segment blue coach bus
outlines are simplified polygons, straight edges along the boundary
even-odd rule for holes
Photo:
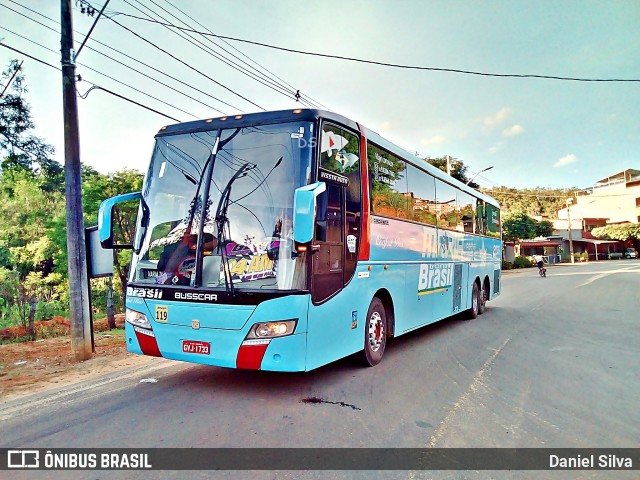
[[[159,130],[142,191],[104,200],[99,213],[99,234],[103,248],[115,248],[111,213],[119,201],[140,201],[126,300],[126,344],[133,353],[225,367],[277,371],[308,371],[355,353],[369,367],[381,362],[388,339],[464,311],[471,319],[484,312],[488,301],[500,294],[502,244],[498,203],[401,149],[357,123],[334,113],[304,109],[230,116],[167,126]]]

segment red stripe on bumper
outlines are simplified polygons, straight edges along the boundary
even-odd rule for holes
[[[147,335],[136,331],[135,334],[141,349],[144,355],[162,357],[158,347],[157,342],[154,336]]]
[[[268,345],[269,344],[263,344],[259,345],[241,345],[238,352],[236,363],[236,367],[242,369],[248,369],[259,370]]]

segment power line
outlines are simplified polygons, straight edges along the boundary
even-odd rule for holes
[[[268,69],[252,59],[225,40],[221,39],[223,42],[253,63],[279,80],[279,82],[223,47],[206,36],[204,36],[208,41],[254,71],[249,71],[243,66],[221,53],[212,50],[211,48],[202,46],[194,37],[189,36],[193,41],[179,35],[185,40],[252,79],[290,98],[293,97],[298,101],[312,108],[319,108],[315,103],[327,109],[327,107],[314,100],[309,96],[297,90]],[[207,27],[201,24],[178,7],[167,1],[175,9],[210,32]],[[154,1],[149,0],[155,5],[171,16],[179,20],[177,16],[166,9]],[[134,15],[125,14],[111,10],[108,13],[113,16],[118,15],[130,16],[134,18],[141,18]],[[154,21],[151,16],[125,0],[127,4],[144,14],[150,18],[144,20]],[[166,19],[138,0],[136,2],[157,16]],[[162,22],[156,22],[163,25],[175,34],[178,33],[165,26],[173,24],[166,24]],[[192,30],[188,28],[182,28],[184,32],[192,31],[197,33],[197,30]],[[182,24],[189,25],[184,20],[180,20]]]
[[[174,88],[167,84],[153,77],[142,72],[131,66],[119,61],[112,57],[96,49],[90,47],[86,47],[89,49],[125,67],[130,69],[135,72],[155,82],[168,88],[174,92],[180,95],[184,96],[201,104],[223,115],[227,115],[225,112],[218,109],[199,100],[194,97]],[[140,63],[148,67],[161,73],[162,72],[141,62]],[[223,103],[225,103],[215,97],[211,97]],[[166,75],[170,78],[175,79],[175,77],[168,75]]]
[[[160,47],[153,42],[145,38],[141,35],[125,26],[110,16],[106,16],[110,20],[125,30],[126,30],[136,37],[160,51],[199,74],[244,100],[264,111],[265,109],[247,98],[206,74],[177,57],[166,50]],[[226,104],[234,108],[239,109],[229,104]]]
[[[85,68],[101,75],[142,94],[184,113],[193,117],[197,119],[197,116],[181,108],[164,101],[154,96],[128,84],[102,72],[79,62],[77,64]],[[35,41],[17,33],[5,27],[0,27],[0,28],[9,32],[48,51],[55,53],[57,52]]]
[[[75,58],[77,61],[77,58],[81,52],[82,49],[86,43],[98,22],[104,11],[110,0],[106,0],[106,1],[100,11],[97,18],[95,20],[89,31],[80,45],[75,54]]]
[[[282,86],[270,84],[264,80],[255,76],[255,75],[233,61],[221,55],[208,46],[204,45],[200,42],[195,42],[195,37],[187,33],[186,34],[173,30],[168,27],[164,27],[172,33],[177,36],[188,42],[192,45],[250,78],[280,93],[287,95],[286,91],[282,92]],[[150,18],[158,17],[166,21],[167,19],[149,7],[136,0],[138,4],[150,11],[153,15],[145,12],[128,1],[124,0],[128,5]],[[177,19],[176,17],[163,7],[151,0],[152,3],[170,15]],[[208,41],[214,43],[207,37],[205,37]],[[218,46],[215,42],[214,45]]]
[[[91,88],[99,89],[117,97],[139,106],[153,112],[177,122],[181,122],[173,117],[172,117],[161,112],[129,98],[112,91],[96,85],[89,81],[86,81],[94,86]],[[8,49],[25,56],[26,57],[59,71],[60,71],[60,68],[35,57],[26,53],[22,51],[0,42],[0,46],[2,46]]]
[[[318,105],[326,109],[329,108],[292,86],[280,77],[259,63],[252,59],[240,50],[225,40],[219,39],[230,48],[234,50],[260,68],[260,70],[239,57],[212,40],[208,37],[204,36],[208,41],[252,70],[251,72],[228,57],[221,53],[215,52],[210,48],[201,46],[199,42],[195,43],[188,41],[198,48],[205,51],[217,59],[264,85],[289,98],[293,97],[298,101],[312,108],[319,108]],[[167,0],[166,2],[179,12],[197,24],[211,33],[214,33],[178,7]],[[179,18],[158,4],[154,0],[149,0],[154,4],[173,17],[177,19]],[[129,5],[144,14],[151,19],[151,15],[142,11],[125,0]],[[160,16],[147,6],[145,6],[138,0],[136,0],[139,4],[152,12],[157,16]],[[122,15],[121,12],[110,10],[108,15]],[[187,22],[180,20],[184,24],[188,26]],[[175,31],[165,27],[175,34]],[[190,31],[187,27],[183,31]]]
[[[100,72],[86,65],[78,63],[78,64],[83,66],[100,74],[119,82],[126,86],[157,100],[181,111],[195,118],[200,118],[196,116],[179,108],[167,103],[135,88],[123,82],[116,80],[111,77]],[[109,17],[105,15],[108,18],[123,28],[129,31],[135,35],[148,43],[150,43],[162,51],[168,54],[173,58],[176,59],[182,63],[195,70],[194,68],[184,62],[181,61],[172,55],[151,43],[126,27],[125,27]],[[186,85],[218,101],[230,107],[240,111],[244,113],[244,111],[237,107],[224,101],[210,95],[203,91],[191,86],[192,85],[184,84]],[[253,104],[259,108],[263,108],[238,94],[232,90],[220,83],[205,75],[205,76],[211,80],[215,83],[238,95],[242,98]],[[45,27],[50,29],[51,28],[21,13],[6,6],[4,7],[8,9],[33,21]],[[148,65],[115,49],[111,47],[108,47],[115,51],[132,59],[154,70],[158,71],[158,70]],[[14,3],[32,12],[36,13],[41,16],[48,19],[48,20],[53,21],[53,20],[13,0],[10,0]],[[220,110],[210,106],[196,99],[193,99],[200,103],[226,116],[226,113]],[[142,75],[149,77],[141,72],[125,64],[118,62],[122,65],[133,70]],[[106,56],[111,59],[115,61],[114,59],[103,53],[97,50],[86,47],[98,53]],[[92,40],[102,45],[106,45],[92,38]],[[175,80],[180,81],[169,75],[164,74]],[[161,82],[158,82],[169,88],[172,88]],[[46,48],[41,45],[37,44],[42,47]],[[198,71],[198,73],[203,73]],[[151,80],[158,81],[153,79]],[[19,36],[21,35],[15,34]],[[193,98],[194,97],[188,97]],[[14,33],[16,32],[11,32]],[[26,37],[21,37],[24,38]],[[183,83],[185,82],[180,82]],[[173,117],[168,117],[171,118]]]
[[[87,49],[91,50],[123,66],[128,68],[141,75],[172,90],[177,93],[193,100],[224,115],[225,113],[209,105],[205,104],[197,99],[174,88],[164,83],[159,80],[148,75],[128,65],[117,60],[110,56],[91,47],[87,47]],[[6,28],[0,27],[1,28],[17,36],[29,41],[29,39]],[[89,69],[113,79],[113,78],[101,73],[94,69],[85,65],[77,63]],[[196,116],[184,110],[181,110],[182,112],[197,118]],[[179,108],[167,103],[168,105],[180,110]],[[124,83],[121,83],[124,85],[132,87]],[[38,44],[40,46],[44,48],[43,46]],[[152,97],[160,101],[159,99]]]
[[[198,92],[221,103],[225,103],[224,101],[167,73],[121,51],[92,37],[92,42],[99,44],[156,72]],[[227,113],[219,109],[209,105],[172,87],[165,84],[154,78],[149,76],[122,62],[113,58],[94,48],[87,46],[88,49],[106,57],[112,60],[120,65],[130,69],[144,76],[173,90],[173,91],[193,100],[204,106],[222,114],[227,116]],[[56,33],[58,31],[50,27],[29,16],[7,7],[10,10]],[[13,0],[12,1],[16,4],[25,9],[30,11],[59,26],[59,23],[52,19]]]
[[[294,87],[276,74],[238,49],[230,43],[223,39],[220,40],[234,50],[264,71],[271,75],[281,82],[280,84],[290,88],[292,93],[299,91]],[[211,30],[201,23],[173,4],[168,0],[166,0],[167,3],[210,33],[213,34]],[[328,110],[328,108],[308,95],[302,94],[301,96],[309,100],[314,108],[318,105]],[[252,66],[247,62],[242,60],[237,56],[222,47],[219,47],[234,57],[259,73],[259,70]],[[209,40],[213,43],[217,45],[213,40]],[[264,74],[264,76],[268,78],[268,75]]]
[[[25,56],[33,60],[48,66],[57,70],[60,70],[60,68],[28,54],[12,47],[2,42],[0,42],[0,46],[2,46],[8,49]]]
[[[226,115],[226,113],[197,99],[187,94],[176,89],[165,83],[164,83],[157,79],[140,71],[135,68],[112,57],[94,48],[87,46],[87,50],[88,49],[97,53],[115,62],[120,65],[125,67],[147,78],[152,81],[164,86],[176,93],[182,95],[203,105],[222,114],[222,115]],[[24,37],[17,33],[3,27],[0,27],[8,31],[13,34],[26,40],[30,40]],[[80,63],[78,64],[83,66],[88,69],[96,71],[98,73],[103,74],[87,66]],[[183,112],[196,118],[199,118],[194,115],[182,110]],[[159,73],[163,73],[161,72],[158,70]],[[45,26],[47,28],[51,28],[46,26]],[[153,68],[152,66],[148,68]],[[178,107],[173,107],[178,109]],[[143,65],[147,66],[146,64]]]
[[[503,195],[551,198],[564,199],[574,194],[589,189],[578,189],[568,188],[569,192],[564,195],[553,195],[503,191],[493,188],[491,189],[482,189],[483,192],[492,195]],[[136,101],[105,88],[99,86],[87,80],[85,80],[93,86],[83,95],[79,95],[84,99],[92,89],[98,89],[160,115],[178,122],[179,120]],[[50,67],[60,72],[60,68],[20,50],[10,46],[0,41],[1,46],[20,54],[30,59]],[[594,198],[609,197],[620,197],[629,196],[629,194],[611,194],[609,195],[594,195]],[[592,194],[583,195],[589,198]],[[45,49],[42,45],[37,44]]]
[[[359,58],[305,51],[301,50],[278,46],[240,38],[220,35],[188,29],[171,24],[139,17],[121,12],[117,12],[121,15],[178,29],[204,35],[209,35],[221,39],[244,43],[292,53],[361,63],[394,68],[453,73],[481,76],[507,78],[528,78],[586,82],[640,82],[640,79],[627,79],[611,78],[607,79],[599,78],[587,78],[556,76],[552,75],[526,74],[502,74],[458,69],[420,66],[399,64],[363,59]]]
[[[205,36],[203,38],[216,47],[242,63],[254,71],[250,71],[244,66],[239,64],[225,55],[214,50],[210,47],[203,45],[199,42],[194,41],[196,37],[187,34],[191,41],[168,27],[164,27],[175,34],[186,40],[196,47],[202,50],[248,77],[289,98],[295,97],[295,89],[289,89],[284,85],[274,80],[246,62],[217,43],[209,37]],[[188,23],[182,20],[157,3],[153,0],[148,0],[162,10],[188,27]],[[168,19],[163,17],[149,7],[145,7],[156,16],[166,21]],[[193,21],[193,19],[181,10],[174,6],[181,13]],[[140,11],[137,7],[135,7],[125,0],[126,3]],[[138,4],[142,5],[141,0],[135,0]],[[145,14],[146,15],[151,18],[151,15]]]
[[[91,89],[95,89],[100,90],[122,99],[129,102],[146,109],[158,114],[175,121],[175,122],[180,123],[180,120],[170,116],[162,113],[141,103],[128,98],[110,90],[99,86],[94,84],[93,83],[90,90],[85,93],[84,99]]]

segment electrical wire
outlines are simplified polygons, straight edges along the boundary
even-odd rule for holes
[[[491,195],[505,195],[518,196],[552,198],[562,199],[572,195],[572,192],[565,195],[532,194],[521,192],[512,192],[502,191],[493,187],[492,189],[482,189],[483,192]],[[85,98],[88,92],[93,89],[98,89],[139,106],[153,112],[178,122],[180,121],[141,103],[107,89],[87,81],[93,85],[85,94]],[[60,68],[20,50],[10,46],[0,41],[1,46],[20,54],[30,59],[60,71]],[[612,194],[610,195],[597,195],[598,198],[603,197],[620,197],[629,196],[629,194]],[[575,191],[573,193],[578,193],[587,189],[567,189]]]
[[[101,75],[129,88],[173,108],[197,119],[200,118],[195,115],[181,108],[164,101],[158,98],[135,87],[93,68],[79,62],[77,64],[100,75]],[[54,53],[58,53],[55,51],[29,38],[19,34],[5,27],[0,27],[0,29],[5,30],[15,35],[44,49]]]
[[[25,56],[26,57],[45,65],[55,69],[59,71],[61,70],[60,68],[28,54],[10,46],[2,42],[0,42],[0,46],[2,46],[8,49]]]
[[[288,98],[292,97],[306,106],[313,108],[319,108],[318,105],[328,110],[328,108],[289,84],[285,81],[263,66],[223,39],[221,41],[259,67],[282,82],[279,82],[250,64],[212,40],[208,37],[204,36],[205,39],[231,56],[244,64],[254,72],[249,72],[244,67],[223,54],[216,52],[205,46],[190,36],[197,43],[189,42],[198,48],[208,53],[229,66],[248,76],[254,80],[284,95]],[[202,27],[208,30],[207,27],[201,24],[172,3],[167,1],[175,9]],[[177,16],[155,2],[151,0],[152,3],[160,8],[173,17],[177,19]],[[149,15],[125,0],[128,4],[151,19],[151,15]],[[122,15],[122,13],[111,10],[106,13],[112,16]],[[143,5],[140,1],[136,0],[142,6],[153,12],[154,15],[160,16],[149,7]],[[183,24],[188,25],[187,22],[180,20]],[[175,34],[175,30],[168,29]],[[184,36],[180,37],[188,41]],[[91,5],[83,0],[87,5]],[[186,28],[182,30],[189,31]]]
[[[188,66],[188,67],[193,69],[200,73],[211,80],[215,83],[227,89],[233,93],[235,93],[244,99],[251,103],[254,103],[249,100],[243,97],[232,90],[213,79],[205,75],[184,62],[183,62],[164,50],[159,47],[156,46],[151,42],[141,37],[137,34],[126,27],[120,24],[106,15],[103,15],[107,18],[108,18],[126,30],[130,31],[131,33],[145,41],[153,45],[157,48],[171,56],[173,58]],[[200,118],[196,116],[179,108],[167,103],[152,96],[135,88],[128,85],[123,82],[119,81],[119,83],[121,83],[141,93],[157,100],[181,111],[195,118]],[[8,9],[33,21],[48,28],[50,28],[43,24],[17,11],[12,9],[5,5],[1,5]],[[219,99],[215,97],[211,97],[222,103],[243,113],[245,113],[243,110],[229,103]],[[78,64],[83,66],[88,69],[112,79],[113,80],[118,81],[111,77],[83,64],[78,63]],[[22,7],[35,13],[37,13],[45,18],[49,19],[50,21],[54,21],[43,15],[39,14],[39,12],[35,12],[27,7],[13,0],[10,0],[14,3]],[[223,114],[224,115],[225,113],[220,110],[205,104],[204,105],[217,111]],[[102,54],[106,55],[94,49],[92,49],[92,50]],[[263,108],[256,104],[253,104],[256,106],[264,110]],[[126,65],[123,65],[129,68],[133,68]],[[138,71],[134,69],[137,73],[142,73]],[[40,45],[38,45],[44,48],[47,48]],[[91,40],[95,41],[97,40],[93,39]],[[154,67],[150,67],[148,68],[152,68]],[[190,88],[194,88],[196,87],[192,87]],[[166,87],[166,84],[162,84],[165,85]],[[147,66],[146,63],[145,66]],[[26,37],[21,37],[24,38]]]
[[[167,73],[148,64],[92,37],[92,42],[99,44],[154,71],[206,96],[223,104],[224,101]],[[199,100],[169,86],[119,61],[94,48],[87,46],[88,49],[106,57],[123,66],[129,68],[146,77],[171,89],[175,92],[191,99],[206,107],[227,116],[227,113],[219,109],[209,105]],[[54,32],[59,31],[39,21],[13,9],[6,7],[10,10]],[[54,20],[13,0],[12,2],[29,11],[40,16],[49,21],[59,26],[59,22]],[[74,33],[79,34],[79,32],[74,30]]]
[[[195,40],[195,37],[188,34],[184,34],[179,31],[172,30],[168,27],[164,27],[169,31],[186,41],[192,45],[243,74],[248,76],[254,80],[273,89],[279,93],[286,93],[274,86],[267,83],[263,80],[248,72],[236,63],[220,55],[209,47]],[[138,0],[134,0],[143,7],[150,11],[151,14],[144,12],[137,7],[133,5],[128,1],[124,0],[128,5],[150,18],[160,18],[163,20],[167,21],[167,19],[149,7],[144,5]],[[152,3],[171,15],[171,13],[151,0]],[[207,37],[205,37],[210,42],[212,41]]]
[[[85,94],[85,96],[92,89],[99,89],[117,97],[153,112],[175,121],[179,123],[181,121],[148,106],[112,91],[99,86],[87,80],[87,82],[92,84],[92,86]],[[0,41],[0,46],[4,47],[35,61],[50,67],[61,72],[60,68],[49,63],[8,45]]]
[[[104,16],[113,22],[136,37],[180,63],[216,84],[260,109],[265,111],[265,109],[242,95],[218,81],[169,52],[131,29],[122,24],[109,15]],[[229,106],[238,110],[242,111],[241,109],[225,102]]]
[[[166,87],[173,91],[175,93],[182,95],[224,115],[226,115],[226,113],[191,96],[174,88],[167,84],[145,73],[102,52],[94,48],[87,46],[86,48],[113,61],[118,64],[127,68],[145,77],[150,80]],[[19,37],[29,40],[17,33],[3,27],[0,27]],[[54,32],[54,29],[43,24],[40,24]],[[86,67],[85,65],[78,63],[78,64],[90,69],[92,67]],[[183,110],[183,112],[195,117],[195,116]],[[158,70],[159,74],[163,72]]]
[[[295,92],[300,91],[294,87],[276,74],[253,59],[224,39],[221,39],[221,41],[244,57],[264,71],[271,75]],[[215,34],[212,31],[169,1],[170,0],[165,0],[167,3],[210,33]],[[325,109],[329,108],[311,97],[305,94],[301,94],[302,97],[308,100],[311,104],[315,106],[317,105]],[[239,57],[229,53],[239,60]],[[246,61],[245,64],[249,65]]]
[[[164,25],[169,27],[200,34],[213,36],[220,39],[249,44],[291,53],[347,61],[374,65],[393,68],[453,73],[469,75],[506,78],[527,78],[585,82],[640,82],[640,79],[600,78],[589,78],[569,77],[553,75],[527,74],[503,74],[448,68],[431,67],[391,63],[345,56],[306,51],[273,45],[265,43],[234,37],[226,36],[184,28],[171,24],[164,23],[156,20],[152,20],[121,12],[118,13],[121,15],[126,16],[140,20]]]
[[[264,76],[260,71],[249,71],[244,67],[231,59],[196,40],[196,37],[189,34],[183,35],[168,27],[164,27],[171,32],[187,41],[197,48],[201,50],[246,76],[289,98],[296,98],[296,91],[287,89],[287,87]],[[228,54],[241,61],[241,59],[224,48],[207,36],[202,36],[205,40]],[[173,14],[153,0],[148,0],[168,14],[188,27],[188,23],[179,19]],[[167,19],[149,7],[145,7],[139,0],[134,0],[140,5],[147,9],[155,16],[167,21]],[[143,12],[128,1],[124,0],[127,4],[151,18],[153,16]],[[308,105],[314,108],[316,105]]]

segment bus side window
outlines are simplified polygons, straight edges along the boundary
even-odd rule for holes
[[[486,217],[485,204],[483,200],[477,199],[476,218],[476,233],[483,235],[487,234],[486,233]]]
[[[458,229],[467,233],[474,233],[474,223],[476,203],[475,198],[471,195],[465,192],[459,191],[457,194],[457,208],[460,214],[459,219],[460,221]]]

